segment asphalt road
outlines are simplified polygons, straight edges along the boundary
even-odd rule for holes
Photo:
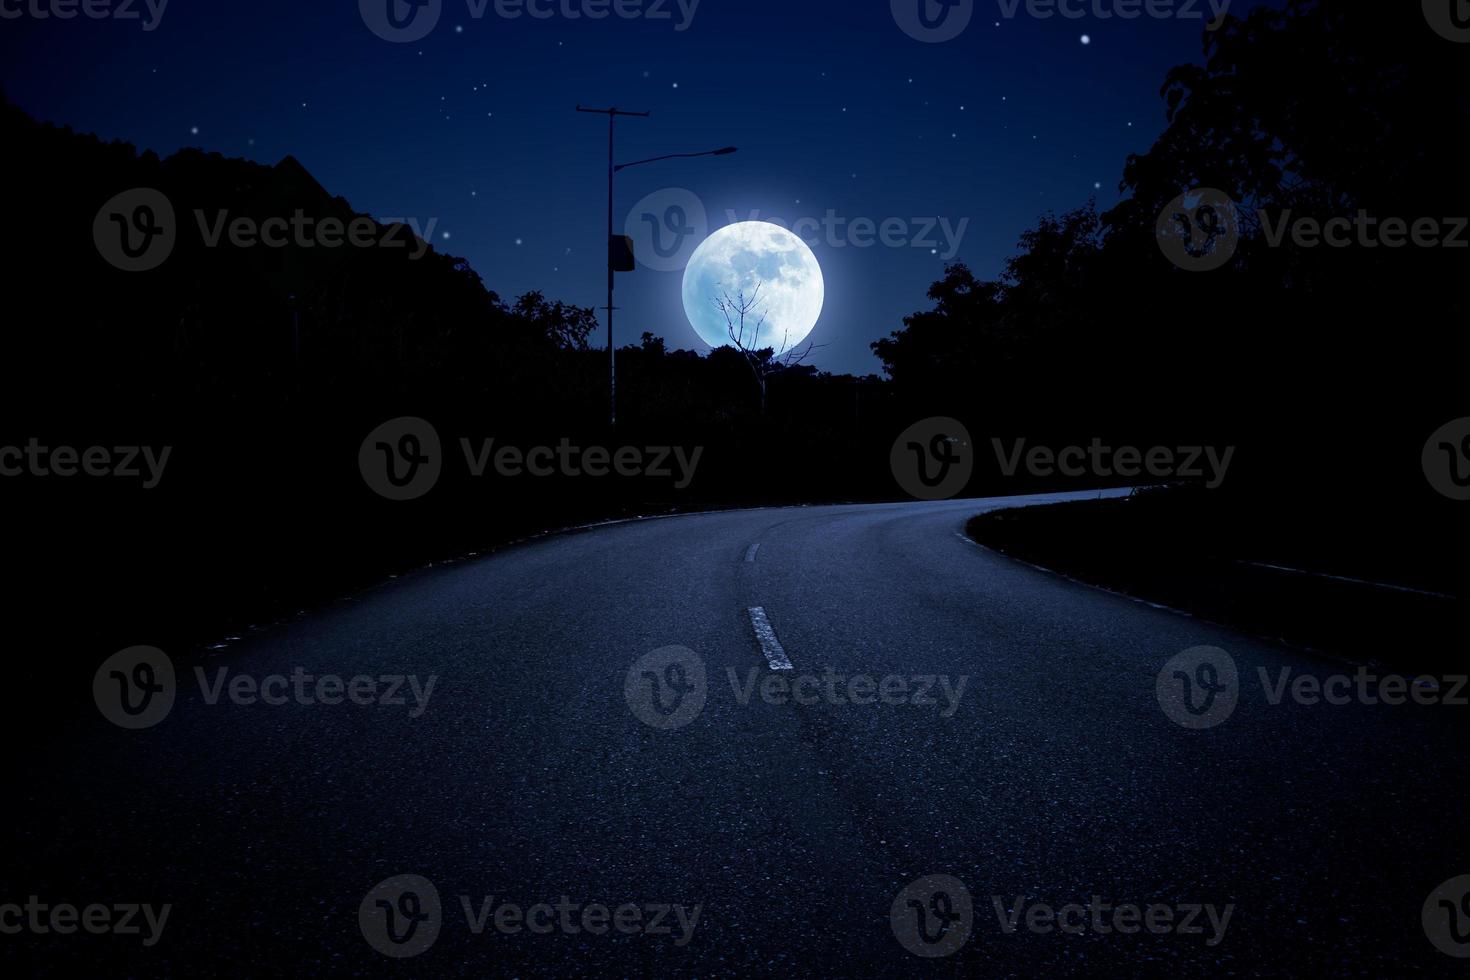
[[[177,701],[153,728],[124,731],[97,713],[52,748],[10,746],[31,770],[6,792],[8,834],[0,902],[171,906],[153,945],[143,912],[140,934],[39,934],[33,923],[0,938],[0,954],[40,975],[89,963],[146,976],[293,975],[629,976],[974,974],[979,975],[1463,975],[1470,965],[1431,946],[1420,913],[1435,886],[1470,871],[1464,707],[1269,703],[1256,669],[1322,678],[1354,669],[1090,588],[993,554],[961,537],[964,520],[999,500],[734,511],[628,523],[553,536],[469,562],[423,570],[198,660],[176,654]],[[1155,683],[1171,657],[1204,644],[1227,652],[1240,671],[1232,714],[1207,729],[1176,724],[1161,704]],[[296,669],[315,678],[367,676],[359,700],[385,697],[392,678],[412,676],[396,692],[407,704],[299,703],[336,690],[287,687]],[[1161,931],[1122,932],[1117,906],[1137,906]],[[228,690],[260,682],[284,704],[239,703]],[[1047,927],[1046,907],[1061,911],[1069,932]]]

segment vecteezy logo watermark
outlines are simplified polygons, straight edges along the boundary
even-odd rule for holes
[[[1427,938],[1441,952],[1456,958],[1470,958],[1470,875],[1463,875],[1448,880],[1436,887],[1426,900],[1422,908],[1421,921]]]
[[[762,703],[778,706],[794,703],[802,706],[818,704],[866,706],[880,704],[894,706],[940,707],[941,703],[932,692],[942,692],[944,702],[937,716],[947,719],[955,714],[969,678],[966,674],[953,679],[947,675],[841,675],[828,668],[822,673],[768,673],[757,683],[763,668],[751,666],[742,683],[734,667],[727,667],[727,674],[738,704],[747,705],[758,689]]]
[[[632,207],[625,222],[625,234],[633,240],[635,259],[650,269],[663,272],[679,271],[685,267],[694,250],[709,232],[708,216],[702,200],[694,193],[684,188],[665,188],[646,195]]]
[[[640,720],[657,729],[676,729],[688,724],[703,710],[707,694],[707,676],[704,662],[693,650],[680,646],[667,646],[654,651],[638,659],[625,675],[624,695],[631,711]]]
[[[1353,216],[1339,215],[1324,219],[1298,215],[1288,208],[1274,216],[1263,208],[1255,212],[1266,247],[1278,248],[1288,241],[1299,249],[1332,248],[1395,249],[1405,247],[1459,249],[1470,248],[1470,238],[1466,238],[1470,217],[1379,218],[1360,208]],[[1238,250],[1241,234],[1237,204],[1221,191],[1206,188],[1180,196],[1161,212],[1157,226],[1158,239],[1165,256],[1178,267],[1189,271],[1212,271],[1228,263]]]
[[[1378,675],[1364,665],[1352,675],[1338,673],[1322,678],[1309,674],[1298,674],[1293,679],[1293,668],[1287,667],[1277,669],[1274,681],[1266,667],[1258,667],[1257,672],[1267,703],[1273,706],[1280,705],[1288,694],[1294,703],[1304,706],[1320,705],[1343,706],[1351,704],[1401,706],[1411,701],[1422,706],[1441,705],[1455,707],[1470,706],[1466,693],[1468,677],[1464,675],[1449,675],[1438,678],[1426,675],[1413,678],[1394,674]]]
[[[1283,209],[1274,222],[1265,210],[1258,211],[1265,241],[1271,248],[1280,247],[1288,235],[1297,248],[1308,249],[1325,245],[1332,248],[1359,247],[1369,249],[1381,247],[1395,249],[1410,244],[1417,248],[1470,249],[1470,239],[1464,237],[1470,218],[1460,217],[1406,219],[1394,217],[1379,219],[1360,209],[1354,217],[1336,216],[1323,221],[1312,217],[1294,217],[1291,209]]]
[[[149,271],[163,264],[173,252],[179,231],[171,201],[159,191],[148,188],[137,188],[120,193],[104,204],[94,220],[93,231],[94,241],[101,256],[114,267],[129,272]]]
[[[673,479],[673,489],[682,490],[692,484],[704,447],[694,447],[691,453],[681,446],[621,447],[615,450],[599,446],[579,447],[563,437],[555,447],[542,445],[526,449],[512,445],[497,446],[494,438],[482,439],[477,447],[466,437],[459,440],[470,476],[482,478],[491,467],[500,477],[513,478],[522,476],[547,477],[558,475],[569,478],[618,476]]]
[[[223,241],[240,250],[260,247],[283,249],[289,247],[334,249],[346,246],[357,248],[407,249],[409,260],[419,260],[430,250],[429,242],[440,219],[431,218],[424,222],[412,217],[380,225],[371,217],[360,215],[348,221],[338,217],[315,218],[299,208],[289,216],[272,216],[260,220],[247,216],[231,217],[228,210],[215,212],[212,216],[199,208],[193,212],[204,246],[217,249]]]
[[[942,43],[958,37],[968,26],[975,12],[975,0],[890,0],[891,11],[897,25],[910,37],[925,43]]]
[[[389,500],[402,501],[418,498],[429,492],[437,483],[442,471],[443,455],[437,431],[430,423],[418,417],[401,417],[384,423],[369,433],[360,446],[358,459],[360,472],[369,488]]]
[[[726,210],[728,222],[764,221],[789,230],[813,248],[824,245],[836,249],[850,247],[867,248],[879,245],[888,248],[925,248],[947,261],[958,254],[971,219],[966,217],[954,222],[943,216],[874,219],[866,217],[850,219],[838,215],[835,210],[828,209],[822,218],[807,216],[788,222],[785,218],[774,216],[763,217],[758,209],[741,218],[734,210]]]
[[[890,909],[890,925],[897,940],[909,952],[924,958],[944,957],[957,952],[969,939],[973,926],[973,903],[970,893],[963,883],[950,875],[928,875],[911,882],[895,898]]]
[[[1183,446],[1177,447],[1154,446],[1146,450],[1130,446],[1114,447],[1104,444],[1100,438],[1093,438],[1088,446],[1071,446],[1058,449],[1037,445],[1027,448],[1026,439],[1017,439],[1008,451],[1001,439],[993,438],[992,445],[1001,471],[1006,478],[1014,477],[1023,464],[1030,476],[1045,477],[1059,474],[1068,477],[1135,478],[1146,474],[1161,479],[1204,479],[1206,489],[1217,489],[1223,482],[1236,447]]]
[[[348,678],[334,674],[312,674],[297,666],[289,674],[272,674],[261,677],[240,673],[231,676],[228,667],[217,668],[212,684],[203,667],[195,667],[195,673],[204,702],[211,706],[218,704],[223,696],[236,706],[247,707],[259,704],[276,707],[292,703],[302,706],[351,704],[362,707],[403,707],[408,705],[408,694],[412,694],[413,708],[408,713],[409,718],[419,718],[426,710],[438,677],[432,674],[422,681],[417,675],[386,674],[377,676],[359,675]]]
[[[360,13],[365,24],[373,33],[384,40],[395,43],[412,43],[421,40],[434,30],[441,18],[443,11],[443,0],[359,0]]]
[[[614,16],[626,20],[672,21],[676,32],[687,31],[691,25],[701,0],[466,0],[466,15],[475,22],[484,19],[489,11],[502,19],[515,20],[525,16],[534,19],[601,20]],[[362,20],[373,33],[384,40],[395,43],[413,43],[426,37],[438,26],[444,11],[444,0],[358,0]]]
[[[457,895],[469,933],[480,937],[489,926],[502,935],[561,933],[565,935],[606,935],[610,930],[624,935],[675,936],[674,945],[682,948],[690,942],[704,906],[631,901],[618,905],[577,902],[562,894],[557,902],[539,902],[526,906],[487,895],[475,900],[470,894]],[[400,959],[419,955],[430,948],[441,933],[445,918],[437,887],[423,876],[408,874],[388,878],[370,890],[359,905],[358,920],[363,936],[376,951]]]
[[[1470,0],[1422,0],[1424,14],[1430,26],[1442,37],[1455,43],[1470,43]]]
[[[1043,935],[1059,932],[1064,934],[1131,935],[1146,931],[1154,935],[1204,936],[1210,927],[1204,944],[1213,948],[1223,942],[1236,906],[1232,903],[1222,907],[1203,903],[1113,903],[1093,894],[1088,901],[1071,902],[1058,906],[1028,899],[1026,895],[988,897],[1000,932],[1009,937],[1021,931]],[[890,908],[890,923],[898,942],[915,955],[930,958],[950,955],[961,948],[973,933],[974,913],[972,897],[962,881],[947,875],[928,875],[913,882],[901,891]]]
[[[89,447],[80,449],[69,446],[48,447],[33,436],[23,448],[18,446],[0,446],[0,477],[56,477],[67,478],[79,475],[142,480],[142,489],[153,489],[159,485],[173,448],[165,446],[157,450],[147,446]]]
[[[741,673],[734,666],[725,669],[734,702],[744,707],[756,699],[767,705],[902,706],[936,709],[939,718],[949,719],[955,715],[969,680],[968,675],[898,675],[839,674],[829,667],[820,672],[769,671],[754,664]],[[683,646],[668,646],[638,658],[624,677],[624,696],[632,713],[642,722],[660,730],[677,729],[690,723],[704,709],[710,692],[706,665],[695,652]]]
[[[1045,20],[1059,16],[1065,19],[1132,20],[1144,17],[1155,19],[1205,20],[1207,8],[1211,18],[1205,26],[1210,31],[1218,30],[1223,24],[1232,0],[997,0],[998,13],[1005,19],[1013,20],[1022,12],[1034,19]],[[975,0],[889,0],[893,16],[900,28],[912,38],[927,43],[951,41],[967,28],[975,12]]]
[[[1181,195],[1163,209],[1156,224],[1157,237],[1163,254],[1176,266],[1187,271],[1210,271],[1222,267],[1232,259],[1239,245],[1240,233],[1239,216],[1234,201],[1222,191],[1212,188],[1199,188]]]
[[[1470,417],[1450,421],[1434,432],[1426,442],[1422,452],[1422,464],[1426,477],[1433,488],[1448,498],[1461,501],[1470,500]]]
[[[233,216],[227,209],[210,213],[198,208],[192,211],[202,244],[208,249],[227,245],[240,249],[263,248],[337,249],[345,246],[355,248],[407,249],[410,261],[426,256],[438,219],[397,218],[384,225],[363,214],[348,220],[334,216],[318,218],[298,209],[291,214],[265,217]],[[176,248],[180,231],[172,204],[160,191],[141,187],[115,196],[100,209],[93,223],[94,241],[101,256],[112,265],[127,272],[146,272],[160,267]]]
[[[1210,19],[1205,26],[1205,30],[1216,31],[1222,26],[1233,0],[997,0],[1002,16],[1007,19],[1014,19],[1022,7],[1030,18],[1045,20],[1058,16],[1069,20],[1093,19],[1106,21],[1111,19],[1130,20],[1146,17],[1152,19],[1205,20],[1207,6]]]
[[[1404,705],[1470,707],[1470,675],[1429,676],[1379,675],[1367,666],[1358,667],[1353,674],[1336,673],[1323,677],[1294,671],[1289,665],[1272,670],[1262,666],[1255,669],[1266,705],[1276,707],[1288,700],[1302,707],[1362,705],[1399,707]],[[1156,677],[1156,695],[1167,717],[1184,727],[1194,729],[1212,728],[1229,719],[1244,692],[1233,657],[1215,647],[1194,647],[1170,659]]]
[[[580,447],[563,437],[556,446],[541,445],[527,449],[512,445],[496,445],[496,438],[480,439],[478,445],[467,437],[459,440],[468,476],[481,479],[491,472],[503,478],[534,477],[599,478],[612,477],[671,479],[675,490],[686,490],[693,481],[704,447],[693,448],[662,446],[606,448],[598,446]],[[369,488],[390,500],[408,500],[423,496],[437,483],[444,463],[437,432],[429,422],[415,417],[404,417],[382,424],[365,438],[358,451],[359,470]]]
[[[1211,728],[1224,722],[1233,714],[1240,696],[1237,664],[1228,653],[1216,647],[1198,646],[1187,650],[1170,659],[1158,673],[1156,681],[1156,697],[1165,714],[1172,720],[1183,727],[1196,730]]]
[[[909,495],[921,500],[938,500],[952,498],[967,486],[973,472],[975,457],[969,433],[959,421],[946,417],[933,417],[916,422],[903,431],[894,442],[890,452],[890,468],[897,483]]]
[[[1207,923],[1211,931],[1204,945],[1214,947],[1223,942],[1235,909],[1233,902],[1219,909],[1213,904],[1189,903],[1170,904],[1156,903],[1145,905],[1131,903],[1113,904],[1094,894],[1087,903],[1073,902],[1056,907],[1042,902],[1028,902],[1025,895],[1016,895],[1010,901],[1008,910],[1004,896],[990,896],[1002,933],[1013,935],[1023,927],[1032,934],[1049,934],[1055,931],[1070,935],[1097,934],[1136,934],[1142,931],[1157,935],[1203,936]]]
[[[149,949],[159,942],[172,909],[172,904],[165,904],[156,909],[150,904],[120,903],[111,905],[95,903],[80,907],[68,903],[49,904],[42,902],[38,896],[30,895],[24,906],[17,903],[0,904],[0,934],[69,935],[81,930],[92,935],[144,936],[141,944]],[[146,924],[146,936],[142,931]]]
[[[628,902],[615,906],[598,902],[581,904],[562,894],[556,903],[542,902],[527,906],[502,900],[497,906],[494,896],[483,896],[477,907],[473,906],[469,895],[460,895],[459,899],[470,932],[478,937],[493,920],[495,931],[504,935],[515,935],[524,931],[543,936],[558,931],[566,935],[590,934],[601,936],[613,930],[624,935],[674,936],[677,923],[678,933],[672,945],[683,948],[691,941],[702,911],[702,903],[689,907],[683,904],[646,902],[640,903]]]
[[[298,666],[288,674],[272,674],[261,677],[231,671],[226,667],[217,668],[212,679],[202,665],[193,668],[203,702],[211,707],[226,699],[239,708],[262,704],[273,708],[293,703],[301,706],[349,704],[364,707],[406,707],[413,698],[409,718],[423,716],[439,677],[434,674],[422,680],[416,675],[387,674],[375,676],[359,675],[348,678],[333,674],[311,674]],[[179,687],[171,658],[156,648],[138,645],[111,655],[93,675],[93,698],[105,718],[124,729],[144,729],[158,724],[171,712]]]
[[[418,875],[404,874],[385,879],[368,892],[359,905],[358,919],[361,932],[369,944],[380,953],[393,958],[406,958],[416,956],[428,950],[437,939],[442,925],[442,909],[438,892],[432,882]]]
[[[944,216],[891,217],[880,219],[866,217],[846,218],[830,208],[822,217],[806,216],[792,220],[781,216],[766,216],[757,208],[743,216],[732,209],[725,209],[726,224],[762,221],[790,231],[814,249],[823,246],[835,249],[873,247],[926,249],[946,261],[958,255],[971,220],[966,217],[954,221]],[[643,197],[628,213],[623,232],[633,240],[636,259],[651,270],[668,272],[683,270],[696,247],[707,237],[710,230],[708,213],[701,199],[686,188],[665,188]]]
[[[160,24],[169,0],[0,0],[0,19],[11,20],[29,17],[38,20],[71,20],[80,15],[93,20],[140,21],[143,31],[150,32],[156,30]]]
[[[176,695],[176,677],[171,659],[162,650],[147,646],[134,646],[112,654],[96,671],[93,681],[93,696],[99,710],[107,720],[124,729],[137,730],[149,728],[161,722],[171,711]]]

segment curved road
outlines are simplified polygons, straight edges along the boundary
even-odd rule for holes
[[[122,959],[142,975],[465,975],[470,976],[1036,974],[1463,974],[1464,964],[1433,949],[1420,910],[1435,885],[1470,871],[1463,707],[1270,704],[1256,670],[1325,676],[1353,670],[1034,570],[964,540],[965,519],[987,508],[1062,497],[754,510],[617,524],[543,539],[470,562],[426,569],[198,661],[175,658],[180,681],[173,711],[152,729],[125,732],[95,714],[8,803],[20,831],[1,879],[4,901],[172,905],[156,945],[139,936],[0,934],[0,952],[52,965]],[[406,705],[207,702],[194,668],[208,679],[308,675],[436,678],[420,715],[405,682]],[[1160,706],[1155,681],[1169,658],[1203,644],[1226,650],[1240,669],[1238,705],[1224,723],[1197,731],[1175,723]],[[397,961],[376,951],[360,926],[359,907],[376,883],[408,873],[431,881],[439,894],[438,936],[418,957]],[[901,890],[924,875],[952,875],[971,895],[968,939],[949,957],[922,960],[900,943],[889,917]],[[1194,933],[1120,933],[1112,907],[1167,905],[1177,925],[1195,904]],[[497,909],[566,904],[549,934],[495,925]],[[649,725],[673,705],[704,667],[703,706],[678,728]],[[630,904],[659,934],[623,934],[586,909]],[[1105,910],[1064,913],[1073,931],[1027,929],[1033,906],[1097,905]],[[793,669],[775,670],[751,620],[757,606]],[[924,917],[957,914],[958,894],[918,898]],[[370,899],[368,931],[387,914]],[[901,899],[900,923],[919,915]]]

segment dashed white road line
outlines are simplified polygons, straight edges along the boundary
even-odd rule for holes
[[[745,562],[749,563],[755,561],[756,555],[760,547],[760,543],[757,542],[750,545],[745,555]]]
[[[756,637],[772,670],[793,670],[793,665],[779,642],[763,608],[756,606],[748,609]]]

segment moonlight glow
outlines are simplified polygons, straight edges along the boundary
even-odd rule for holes
[[[746,318],[749,331],[763,313],[766,320],[754,342],[746,345],[755,348],[772,347],[778,356],[802,344],[818,321],[824,302],[824,281],[818,262],[809,247],[792,232],[769,222],[751,221],[731,224],[714,232],[693,252],[683,278],[683,303],[689,321],[702,340],[712,347],[731,344],[725,317],[715,306],[714,300],[727,295],[734,299],[742,291],[748,301],[759,286],[755,316]]]

